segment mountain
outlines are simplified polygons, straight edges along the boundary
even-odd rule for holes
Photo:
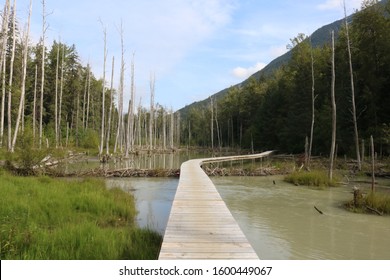
[[[252,78],[258,79],[263,76],[266,77],[272,75],[273,72],[284,65],[287,64],[291,57],[292,51],[293,50],[289,50],[288,52],[278,57],[272,61],[265,67],[261,70],[255,73],[248,78],[242,82],[231,87],[222,90],[211,96],[215,99],[217,99],[228,93],[229,89],[233,87],[242,87],[246,85]],[[336,37],[336,39],[345,19],[341,19],[334,22],[330,24],[324,26],[315,31],[310,37],[313,47],[320,47],[326,44],[329,44],[329,35],[333,29]],[[204,107],[209,105],[209,98],[208,98],[201,101],[195,102],[179,110],[181,116],[185,117],[191,108],[197,108]],[[353,15],[347,18],[348,22],[353,19]]]

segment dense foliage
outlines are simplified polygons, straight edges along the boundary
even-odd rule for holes
[[[312,61],[311,56],[313,54],[315,86],[315,121],[313,141],[313,154],[329,154],[331,135],[331,109],[330,104],[331,64],[330,33],[326,45],[312,48],[310,38],[300,34],[292,40],[291,58],[288,63],[282,66],[271,75],[258,78],[253,77],[241,86],[231,87],[227,94],[218,97],[211,111],[210,103],[201,109],[197,107],[190,108],[183,122],[182,141],[195,145],[211,146],[211,117],[213,113],[214,129],[214,145],[249,148],[260,150],[274,149],[294,153],[303,153],[305,144],[305,137],[309,137],[312,118]],[[362,10],[354,14],[349,24],[350,38],[352,45],[352,53],[359,136],[367,145],[370,134],[374,137],[377,150],[384,154],[389,154],[390,128],[390,92],[390,2],[384,2],[379,4],[375,1],[363,1]],[[340,30],[336,46],[336,84],[337,118],[337,138],[338,154],[354,155],[354,145],[351,100],[351,88],[345,26]]]

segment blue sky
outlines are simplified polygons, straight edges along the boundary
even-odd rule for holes
[[[121,51],[120,44],[119,26],[123,21],[126,68],[126,83],[125,100],[129,99],[130,70],[131,56],[135,52],[135,69],[137,104],[141,98],[146,107],[149,102],[149,82],[151,73],[155,74],[155,101],[169,109],[177,110],[196,101],[202,100],[223,89],[240,82],[286,51],[286,45],[299,33],[310,34],[320,27],[343,17],[342,0],[212,0],[86,0],[46,0],[47,21],[49,26],[47,32],[47,43],[60,39],[68,45],[75,44],[82,63],[86,65],[89,61],[96,78],[103,77],[103,29],[100,19],[107,29],[108,65],[106,71],[107,77],[111,76],[111,58],[115,55],[115,84],[118,84]],[[35,44],[41,35],[42,23],[42,7],[41,0],[33,0],[33,12],[31,32],[32,39]],[[17,0],[17,16],[22,25],[26,22],[29,0]],[[361,0],[345,0],[348,14],[360,8]]]

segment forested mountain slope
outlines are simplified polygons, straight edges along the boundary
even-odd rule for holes
[[[311,41],[300,35],[292,40],[294,47],[289,52],[273,61],[266,67],[243,82],[215,94],[211,105],[211,98],[193,104],[180,110],[183,128],[182,141],[192,145],[213,146],[236,146],[260,150],[277,149],[286,152],[298,153],[303,152],[306,138],[310,133],[312,118],[312,62],[313,60],[315,99],[315,121],[313,141],[313,154],[329,154],[331,131],[331,108],[330,104],[331,66],[330,31],[334,30],[337,37],[335,54],[337,118],[337,145],[339,154],[354,154],[353,128],[351,102],[351,81],[344,20],[343,19],[321,28],[311,35]],[[388,153],[390,137],[390,97],[389,93],[390,83],[390,1],[383,1],[378,4],[373,1],[365,1],[366,7],[348,18],[350,38],[352,45],[352,58],[359,136],[368,144],[368,138],[373,135],[378,149],[382,153]]]

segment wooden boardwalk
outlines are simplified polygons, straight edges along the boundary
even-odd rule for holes
[[[268,156],[271,152],[265,152],[260,154],[239,156],[189,160],[181,165],[180,179],[170,214],[161,249],[159,256],[159,260],[168,259],[258,259],[257,255],[230,212],[210,179],[201,169],[201,165],[205,163],[259,158]]]

